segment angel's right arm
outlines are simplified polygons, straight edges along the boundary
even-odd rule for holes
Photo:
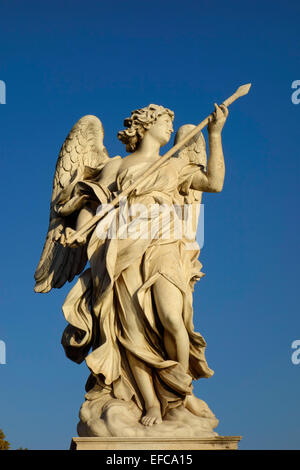
[[[101,173],[97,183],[109,189],[110,193],[117,190],[116,180],[118,172],[122,160],[121,157],[109,160],[105,165]],[[95,213],[95,208],[88,205],[80,210],[77,217],[76,226],[75,230],[78,231],[82,228],[94,217]],[[86,237],[90,231],[86,235],[77,240],[77,244],[84,244],[86,241]],[[73,229],[68,229],[66,234],[67,236],[73,232]],[[65,240],[64,236],[62,240]]]
[[[117,174],[122,160],[120,156],[120,158],[115,158],[108,161],[101,172],[100,176],[97,182],[101,185],[109,189],[110,193],[117,190],[116,182]],[[95,214],[95,210],[89,206],[84,206],[79,212],[76,223],[76,231],[78,231],[89,222],[89,221]],[[81,243],[85,241],[85,237],[82,237]]]
[[[98,183],[104,186],[109,189],[110,192],[113,192],[117,190],[117,175],[122,161],[121,157],[116,157],[111,159],[106,163],[106,164],[101,172],[100,177],[98,181]]]
[[[116,157],[108,161],[103,168],[97,181],[98,184],[112,192],[117,191],[117,185],[116,180],[118,171],[122,160],[121,157]],[[80,211],[77,218],[76,231],[80,230],[95,214],[95,209],[99,206],[99,201],[95,206],[95,203],[84,206]]]

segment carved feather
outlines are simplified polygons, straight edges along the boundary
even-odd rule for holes
[[[191,139],[180,149],[174,155],[175,157],[183,159],[186,165],[193,163],[199,165],[200,169],[206,172],[207,162],[206,146],[204,137],[201,131]],[[193,228],[195,236],[195,240],[196,242],[196,237],[198,222],[198,208],[201,203],[202,197],[202,192],[194,189],[190,189],[190,181],[187,180],[182,187],[182,192],[184,196],[184,204],[192,204],[195,210],[188,212],[189,221],[186,221],[188,226]],[[175,136],[174,145],[179,142],[197,126],[189,124],[180,127]],[[198,244],[192,245],[188,249],[192,247],[198,251],[199,249]]]
[[[58,288],[62,287],[66,281],[71,282],[76,275],[80,274],[86,265],[87,259],[86,246],[81,246],[77,248],[64,247],[60,244],[55,242],[54,238],[64,231],[66,227],[74,228],[74,218],[60,216],[55,210],[55,205],[61,194],[61,192],[83,177],[85,167],[97,168],[101,168],[109,158],[107,151],[103,144],[104,134],[102,123],[96,116],[86,115],[79,120],[74,126],[65,140],[60,151],[56,165],[55,173],[53,181],[53,188],[50,211],[50,218],[47,236],[39,263],[34,276],[36,281],[35,288],[35,292],[49,292],[53,287]]]
[[[174,154],[174,157],[181,158],[185,159],[187,162],[192,162],[201,165],[205,170],[207,163],[206,146],[204,137],[201,131],[197,134],[191,139],[180,149]],[[181,140],[197,126],[191,124],[187,124],[180,127],[175,136],[174,145],[175,145]]]

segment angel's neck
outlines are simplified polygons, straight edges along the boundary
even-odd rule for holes
[[[160,143],[151,138],[150,140],[146,135],[140,144],[135,154],[144,157],[142,158],[148,159],[159,158],[160,156],[159,152],[160,148]]]

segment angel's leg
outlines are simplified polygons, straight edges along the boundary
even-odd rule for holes
[[[144,329],[142,322],[142,315],[136,293],[140,288],[143,281],[141,275],[140,266],[140,262],[133,263],[124,270],[115,285],[117,299],[123,300],[119,306],[119,317],[121,322],[124,326],[129,341],[143,350],[145,346],[146,339]],[[146,413],[141,420],[142,424],[149,426],[149,425],[161,423],[162,421],[160,402],[157,398],[152,378],[152,370],[146,363],[138,358],[127,349],[126,353],[130,367],[139,390],[144,400]]]
[[[181,291],[172,283],[162,276],[160,276],[153,286],[153,294],[158,314],[165,331],[164,338],[165,347],[170,359],[177,360],[184,368],[186,373],[188,369],[189,357],[189,337],[184,323],[182,314],[183,310],[183,300]]]
[[[183,303],[182,294],[178,288],[164,277],[160,276],[153,287],[154,297],[158,314],[165,331],[164,339],[165,343],[165,347],[170,359],[177,360],[183,367],[186,372],[188,371],[189,359],[189,337],[182,318]],[[194,414],[200,416],[209,417],[214,416],[205,403],[192,394],[186,396],[184,403],[185,407]]]
[[[141,393],[143,397],[145,404],[146,414],[142,417],[141,422],[146,426],[150,426],[154,424],[158,424],[162,422],[161,410],[160,403],[157,398],[154,387],[152,378],[151,369],[142,361],[141,361],[128,351],[127,350],[127,355],[130,366],[136,382]]]

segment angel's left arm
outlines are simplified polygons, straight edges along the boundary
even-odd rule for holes
[[[192,181],[191,188],[194,189],[205,192],[221,192],[223,187],[225,175],[225,166],[222,146],[221,133],[229,112],[224,105],[219,106],[215,104],[215,110],[211,117],[208,127],[209,143],[209,157],[206,174],[202,169],[194,175]]]

